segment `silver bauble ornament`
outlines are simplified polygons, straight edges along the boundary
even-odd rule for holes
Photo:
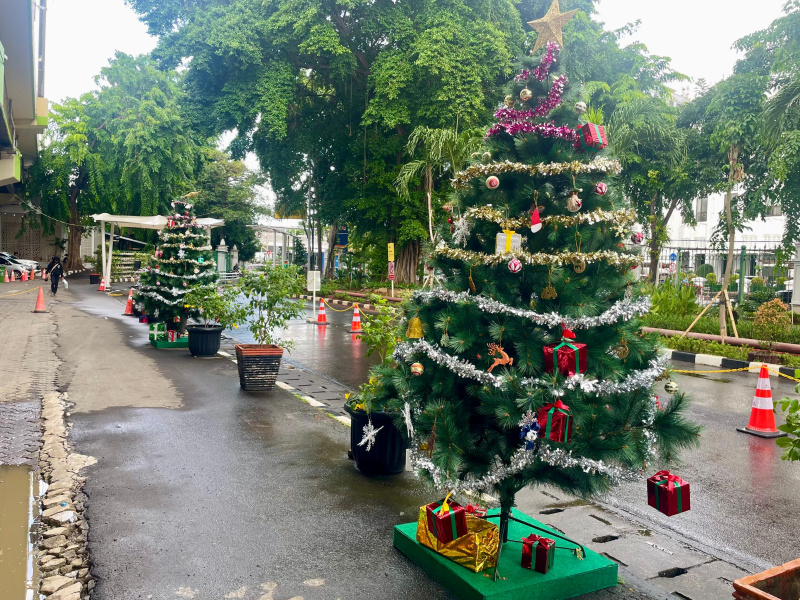
[[[669,381],[665,384],[664,388],[667,393],[674,394],[678,391],[678,385],[673,381]]]
[[[575,105],[575,111],[578,115],[582,115],[586,112],[588,107],[586,103],[582,101],[578,101]]]

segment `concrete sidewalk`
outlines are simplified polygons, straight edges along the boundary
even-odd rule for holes
[[[148,327],[121,315],[124,297],[112,298],[74,280],[68,293],[60,293],[48,319],[57,327],[58,385],[73,401],[71,438],[76,450],[99,461],[86,471],[87,514],[96,599],[242,598],[246,600],[398,598],[452,598],[390,545],[393,525],[415,520],[418,508],[432,497],[409,472],[390,478],[363,478],[347,458],[350,431],[332,416],[341,416],[341,390],[335,383],[298,369],[283,368],[281,378],[291,389],[258,394],[240,392],[235,364],[227,356],[195,360],[184,350],[156,350],[147,343]],[[519,494],[518,507],[621,563],[622,586],[583,598],[667,598],[674,590],[687,599],[730,597],[730,578],[744,571],[671,537],[668,532],[651,529],[552,491],[532,490]],[[0,346],[20,347],[19,337],[43,336],[38,323],[16,333],[18,340],[11,342],[0,328]],[[674,569],[685,569],[707,583],[692,588],[684,574],[678,589]],[[31,315],[19,311],[20,321],[31,321]]]

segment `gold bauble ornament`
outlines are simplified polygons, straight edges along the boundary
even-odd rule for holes
[[[665,391],[671,394],[675,394],[678,390],[678,385],[673,381],[668,381],[665,385],[664,387]]]
[[[627,344],[627,340],[623,337],[620,342],[615,351],[616,355],[622,360],[625,360],[629,355],[629,349]]]
[[[539,33],[534,47],[531,53],[534,53],[544,46],[549,42],[556,42],[559,46],[563,46],[563,38],[562,27],[578,12],[578,8],[561,14],[560,10],[558,0],[553,0],[551,7],[543,18],[528,22],[529,25]]]
[[[587,266],[585,261],[584,260],[580,260],[574,262],[573,266],[575,273],[580,274],[586,271],[586,266]]]
[[[511,95],[507,95],[504,100],[504,104],[508,107],[513,108],[515,104],[515,100],[513,96]]]
[[[492,153],[487,151],[483,153],[482,157],[482,161],[483,163],[487,163],[491,162],[492,158]]]
[[[527,88],[524,88],[520,93],[520,98],[523,102],[527,102],[529,100],[533,97],[533,94],[531,90]]]
[[[418,339],[424,337],[422,323],[420,318],[416,317],[410,319],[407,330],[406,335],[407,338]]]
[[[420,363],[413,363],[410,368],[412,375],[417,376],[421,375],[424,371],[424,366]]]

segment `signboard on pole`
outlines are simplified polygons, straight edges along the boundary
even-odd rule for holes
[[[677,260],[677,254],[675,253],[671,253],[669,257],[670,261],[672,262],[676,262]]]
[[[307,290],[313,292],[320,291],[321,285],[320,271],[307,271]]]
[[[388,247],[388,262],[393,263],[395,259],[394,252],[394,244],[389,242]],[[393,273],[393,268],[392,271]]]
[[[335,246],[337,248],[343,247],[347,247],[349,238],[349,230],[347,226],[340,226],[337,234],[337,238]]]
[[[395,279],[395,265],[393,261],[388,262],[388,277],[390,281],[394,281]]]

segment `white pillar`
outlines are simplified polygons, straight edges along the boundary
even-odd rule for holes
[[[230,251],[231,259],[231,264],[232,268],[237,265],[239,261],[238,254],[239,251],[237,246],[234,244]],[[240,269],[241,271],[241,266]]]
[[[277,255],[277,230],[273,228],[273,265],[274,267],[277,263],[278,258]]]
[[[227,257],[228,249],[225,244],[225,240],[222,238],[220,243],[217,247],[216,252],[217,269],[218,273],[225,273],[227,270]]]
[[[105,277],[104,273],[106,262],[105,230],[105,221],[100,221],[101,229],[101,264],[100,273],[101,277]],[[105,283],[108,284],[107,280]]]
[[[792,298],[791,303],[791,310],[795,313],[800,313],[800,292],[798,292],[798,283],[800,280],[800,245],[796,245],[796,255],[794,265]]]

